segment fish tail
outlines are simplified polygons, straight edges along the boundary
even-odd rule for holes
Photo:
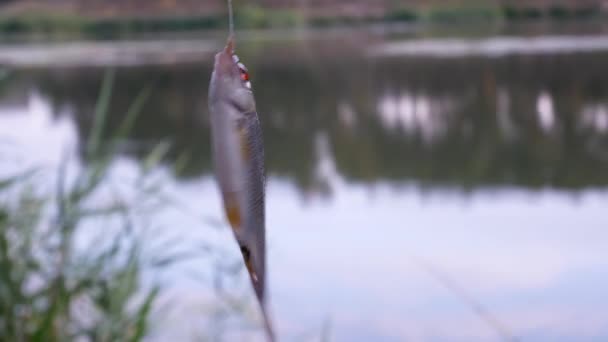
[[[271,320],[268,314],[268,312],[264,303],[261,303],[261,310],[263,318],[264,329],[267,337],[267,341],[271,342],[275,342],[276,341],[276,337]]]

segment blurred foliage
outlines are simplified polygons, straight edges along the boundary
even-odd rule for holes
[[[130,33],[147,32],[160,32],[183,31],[218,28],[225,24],[225,18],[217,16],[183,17],[173,17],[141,18],[137,17],[105,18],[96,19],[67,14],[43,13],[39,12],[33,13],[28,12],[13,16],[0,16],[0,32],[11,34],[35,33],[49,35],[65,33],[78,33],[98,37],[112,37]]]
[[[235,26],[238,28],[266,28],[289,27],[300,26],[304,24],[305,20],[303,16],[298,11],[292,10],[269,10],[259,6],[251,5],[238,7],[238,11],[235,11]]]
[[[154,301],[161,289],[154,286],[146,291],[140,285],[141,247],[133,226],[132,211],[136,209],[118,198],[106,207],[92,206],[94,196],[103,186],[114,150],[106,148],[100,141],[112,88],[113,73],[109,73],[104,80],[102,92],[98,99],[94,132],[88,141],[87,158],[91,161],[79,171],[73,183],[69,182],[67,172],[68,163],[66,158],[56,174],[57,183],[52,193],[37,190],[41,175],[47,170],[33,170],[0,180],[0,283],[0,341],[64,341],[85,339],[95,341],[140,341],[148,332],[148,322]],[[110,242],[106,244],[97,242],[95,248],[84,251],[78,245],[76,236],[90,230],[92,220],[102,224]],[[131,129],[139,105],[148,92],[144,92],[135,102],[135,107],[127,115],[122,127],[123,133]],[[111,226],[102,222],[115,222]],[[121,138],[117,134],[113,139]]]
[[[351,15],[334,11],[325,12],[316,10],[314,14],[294,8],[269,8],[253,3],[238,7],[235,13],[235,23],[238,28],[249,29],[299,27],[305,26],[322,27],[337,25],[355,25],[387,21],[413,22],[411,21],[446,23],[468,21],[498,22],[502,20],[541,19],[585,19],[605,15],[600,6],[566,6],[554,5],[546,8],[523,5],[509,5],[500,6],[495,3],[472,1],[461,4],[448,4],[434,3],[421,6],[406,3],[394,2],[385,10],[383,15],[376,13],[372,15],[359,14]],[[215,29],[226,28],[226,13],[204,12],[181,15],[138,15],[128,14],[117,16],[83,16],[64,12],[34,11],[30,10],[7,14],[0,14],[0,32],[7,34],[22,33],[34,33],[50,35],[65,33],[74,33],[97,37],[114,37],[133,33],[152,32],[164,32]]]
[[[502,16],[509,20],[525,20],[548,19],[558,20],[571,19],[587,19],[595,17],[600,17],[604,14],[600,8],[592,6],[582,7],[569,7],[557,5],[553,5],[546,8],[522,6],[517,7],[513,6],[504,6],[502,9]]]
[[[430,9],[426,14],[428,20],[436,22],[474,21],[495,21],[501,19],[501,13],[499,9],[493,6],[455,6],[451,7],[438,7]]]
[[[81,31],[88,35],[95,36],[119,36],[124,34],[146,32],[161,32],[184,31],[218,28],[225,24],[225,19],[221,17],[211,16],[203,16],[199,17],[188,17],[144,18],[130,18],[93,20],[87,22],[82,26]]]
[[[30,12],[14,16],[10,15],[0,15],[0,32],[9,33],[42,32],[52,33],[53,32],[65,32],[78,31],[85,28],[87,20],[78,16],[68,14],[41,12]]]
[[[415,21],[420,19],[420,14],[416,11],[412,9],[408,8],[395,8],[385,15],[386,20],[391,21],[401,21],[406,22]]]
[[[319,135],[326,135],[329,141],[330,155],[340,175],[351,182],[372,183],[378,181],[411,181],[428,186],[450,186],[467,189],[475,187],[516,186],[531,188],[549,187],[572,190],[608,185],[608,166],[605,153],[606,135],[590,124],[608,102],[608,78],[605,53],[484,58],[472,56],[454,57],[449,60],[420,57],[365,59],[350,49],[346,41],[329,40],[326,46],[315,46],[311,43],[255,46],[240,45],[241,56],[251,71],[257,104],[263,127],[268,171],[271,176],[289,178],[304,194],[320,186],[317,173]],[[135,124],[121,152],[142,161],[161,138],[172,142],[167,152],[167,164],[179,178],[189,178],[211,173],[212,168],[209,144],[210,129],[207,118],[207,94],[211,64],[200,64],[130,67],[119,70],[107,120],[108,132],[119,129],[125,111],[131,106],[131,96],[139,85],[154,79],[162,79],[142,109],[146,114],[146,120]],[[68,115],[75,124],[82,145],[92,133],[93,120],[90,115],[102,77],[101,69],[67,70],[31,70],[14,75],[11,87],[18,89],[35,89],[48,98],[57,115]],[[418,103],[429,118],[411,128],[398,120],[406,114],[395,114],[395,123],[389,120],[381,107],[386,100],[393,108],[408,100]],[[538,115],[538,98],[544,92],[550,99],[553,107],[555,127],[549,132],[543,128]],[[509,128],[505,128],[504,115],[508,116]],[[363,36],[357,36],[356,44],[360,44]],[[73,112],[64,112],[61,108],[72,108]],[[437,127],[436,133],[427,133]]]

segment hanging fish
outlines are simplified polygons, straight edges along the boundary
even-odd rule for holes
[[[230,224],[239,247],[263,315],[266,332],[270,341],[274,341],[274,336],[266,309],[265,296],[266,267],[265,244],[265,183],[264,152],[261,128],[247,68],[239,60],[234,51],[234,40],[231,4],[229,0],[230,34],[225,48],[215,55],[215,62],[209,89],[209,104],[211,127],[213,160],[217,179],[222,196],[226,217]]]

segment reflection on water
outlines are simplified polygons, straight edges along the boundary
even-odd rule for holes
[[[243,44],[240,55],[251,71],[264,132],[268,170],[271,300],[282,334],[288,337],[321,330],[326,318],[337,341],[398,340],[490,340],[497,336],[462,300],[412,261],[416,254],[444,270],[495,315],[515,335],[527,340],[600,340],[608,335],[605,288],[608,283],[604,205],[608,174],[608,49],[543,51],[487,56],[480,54],[449,55],[400,54],[370,55],[367,47],[355,48],[346,42],[301,41]],[[211,170],[206,96],[211,64],[210,57],[188,63],[118,67],[108,124],[116,128],[130,103],[145,85],[155,84],[154,92],[122,151],[125,158],[140,158],[161,139],[172,142],[172,149],[166,164],[172,175],[166,183],[192,207],[219,217],[220,206],[210,174]],[[92,67],[13,69],[0,86],[0,156],[8,149],[25,148],[23,159],[52,161],[66,143],[83,143],[91,130],[93,112],[104,70]]]
[[[271,174],[288,177],[305,192],[315,187],[315,136],[325,133],[339,173],[350,180],[364,183],[387,179],[465,187],[512,185],[576,189],[606,185],[608,181],[606,146],[608,78],[607,53],[513,56],[495,59],[468,57],[446,59],[422,57],[365,58],[355,55],[341,55],[338,51],[336,56],[320,58],[311,57],[295,64],[287,57],[283,60],[248,59],[254,78],[267,146],[268,167]],[[198,64],[120,68],[113,98],[111,123],[117,125],[134,97],[147,84],[156,83],[154,95],[144,110],[145,114],[136,127],[124,152],[136,156],[159,139],[167,139],[174,143],[173,160],[183,160],[186,168],[179,170],[177,177],[191,177],[210,173],[209,136],[206,96],[211,63],[207,60]],[[81,141],[87,136],[103,70],[93,68],[17,70],[3,87],[2,102],[6,106],[24,105],[29,93],[36,92],[50,102],[57,117],[68,115],[75,124]]]

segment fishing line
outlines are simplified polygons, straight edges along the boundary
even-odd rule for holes
[[[229,31],[230,37],[234,36],[234,24],[233,13],[232,0],[227,0],[228,4],[229,25]]]
[[[484,306],[472,296],[462,287],[453,280],[450,276],[428,261],[418,256],[411,253],[408,253],[412,262],[426,272],[429,276],[437,281],[445,287],[449,291],[464,302],[474,313],[497,333],[503,341],[515,342],[519,341],[503,323]]]

